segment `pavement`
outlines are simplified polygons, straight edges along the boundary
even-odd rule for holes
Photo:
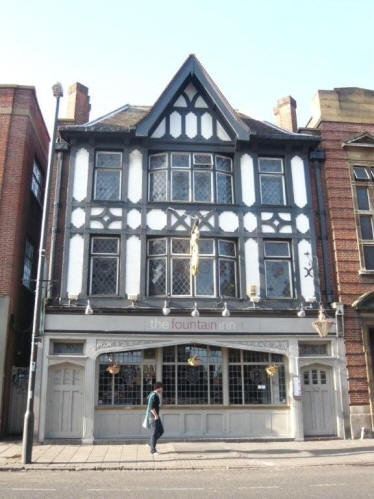
[[[366,440],[319,440],[299,442],[291,441],[265,441],[261,442],[247,441],[234,442],[230,441],[164,442],[160,441],[158,448],[160,456],[151,455],[145,443],[130,443],[83,445],[54,444],[34,445],[33,452],[33,463],[25,466],[21,462],[21,441],[0,441],[0,471],[41,470],[67,470],[71,471],[90,470],[127,470],[131,471],[172,470],[207,470],[257,468],[275,469],[297,467],[349,465],[374,466],[374,439]]]

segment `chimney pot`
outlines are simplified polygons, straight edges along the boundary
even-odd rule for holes
[[[273,110],[276,120],[276,124],[280,127],[292,132],[297,132],[297,115],[296,111],[297,105],[296,101],[292,96],[287,96],[277,100],[277,106]]]
[[[90,97],[88,94],[88,88],[80,83],[76,82],[68,88],[67,118],[73,120],[75,124],[83,124],[89,121],[89,116],[91,107],[90,102]]]

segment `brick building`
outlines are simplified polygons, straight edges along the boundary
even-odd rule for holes
[[[49,137],[38,103],[34,86],[0,85],[0,433],[20,431],[21,427],[25,395],[27,369],[29,354],[29,341],[33,310],[33,294],[37,260],[43,197],[43,185],[47,162]]]
[[[329,251],[334,271],[329,276],[332,292],[331,299],[344,304],[344,330],[347,365],[348,391],[350,411],[349,423],[352,437],[358,437],[362,427],[373,429],[374,382],[373,377],[374,334],[374,236],[373,227],[374,201],[374,91],[358,88],[337,88],[330,91],[320,90],[316,95],[313,102],[313,113],[307,127],[319,131],[325,158],[322,174],[329,241]]]

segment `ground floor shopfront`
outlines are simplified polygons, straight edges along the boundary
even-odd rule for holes
[[[147,396],[155,380],[161,380],[164,385],[162,412],[166,435],[171,438],[285,438],[302,439],[306,436],[336,435],[345,438],[348,413],[346,405],[346,375],[342,340],[333,335],[321,341],[312,330],[312,319],[251,317],[215,319],[210,318],[154,317],[63,314],[47,314],[45,335],[39,345],[37,373],[37,428],[39,440],[58,439],[79,439],[87,443],[102,439],[144,438],[148,433],[142,427]],[[271,377],[266,370],[271,365],[275,371]],[[115,375],[107,369],[114,364],[116,369]],[[196,365],[191,365],[191,358],[198,359]]]

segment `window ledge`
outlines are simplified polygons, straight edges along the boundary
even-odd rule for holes
[[[286,410],[290,409],[290,406],[286,404],[282,405],[256,404],[250,405],[229,405],[225,406],[221,405],[209,405],[211,406],[204,405],[184,406],[180,405],[170,406],[161,406],[161,416],[163,412],[183,410],[183,411],[198,410],[253,410],[269,409],[276,410]],[[132,406],[120,406],[122,405],[114,406],[109,405],[107,406],[95,406],[95,410],[110,410],[108,411],[115,410],[139,410],[143,411],[146,409],[146,405]]]
[[[374,270],[372,270],[360,269],[358,273],[360,274],[358,275],[365,275],[370,276],[370,275],[374,276]]]
[[[88,358],[89,357],[85,355],[67,354],[48,354],[47,358],[50,359],[67,358],[71,359],[71,358],[83,360]]]

